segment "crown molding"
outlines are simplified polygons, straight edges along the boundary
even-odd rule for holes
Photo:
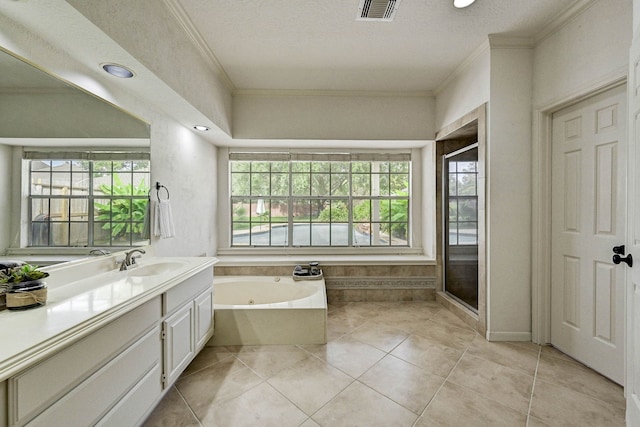
[[[163,0],[166,5],[179,24],[206,61],[215,74],[219,77],[230,92],[236,91],[236,87],[218,60],[215,55],[193,23],[191,19],[178,0]]]
[[[233,93],[233,97],[240,96],[267,97],[301,97],[305,96],[344,97],[392,97],[399,98],[403,97],[418,98],[426,98],[435,96],[432,91],[378,91],[356,90],[280,90],[258,89],[236,89]]]
[[[536,45],[559,30],[576,17],[595,4],[598,0],[576,0],[561,12],[544,28],[534,36],[534,42]]]
[[[437,96],[453,81],[458,77],[465,71],[481,56],[487,52],[490,48],[489,40],[486,40],[471,53],[440,85],[438,85],[434,92],[435,96]]]

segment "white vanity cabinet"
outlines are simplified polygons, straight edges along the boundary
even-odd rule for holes
[[[210,271],[203,271],[165,293],[165,308],[167,316],[163,322],[164,356],[165,354],[163,383],[167,386],[173,383],[213,334],[213,277]]]
[[[91,332],[83,338],[35,363],[0,383],[0,427],[29,426],[132,426],[141,424],[168,389],[213,334],[213,273],[210,267],[154,296],[149,300]]]

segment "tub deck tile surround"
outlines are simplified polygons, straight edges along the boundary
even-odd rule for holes
[[[369,301],[378,302],[423,301],[434,301],[436,297],[436,265],[322,265],[326,286],[327,299],[329,303],[338,301],[355,302]],[[216,277],[241,275],[254,276],[291,276],[293,266],[224,266],[215,268]]]
[[[145,423],[145,427],[202,425],[213,426],[408,426],[456,425],[525,426],[624,426],[624,398],[622,388],[551,347],[541,347],[532,343],[489,343],[463,322],[457,322],[441,310],[447,310],[433,302],[354,302],[334,301],[328,305],[328,326],[329,342],[324,346],[254,346],[208,347],[197,357]]]

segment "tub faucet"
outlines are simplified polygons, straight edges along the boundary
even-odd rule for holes
[[[122,271],[126,270],[130,267],[136,265],[136,259],[141,257],[141,255],[136,256],[132,255],[136,252],[138,252],[141,254],[145,254],[146,252],[142,249],[134,249],[130,251],[125,253],[125,257],[122,261],[120,267],[120,271]]]

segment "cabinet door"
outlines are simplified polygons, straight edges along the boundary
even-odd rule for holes
[[[163,323],[164,347],[165,352],[164,369],[165,376],[164,381],[165,387],[173,383],[174,381],[186,367],[193,357],[195,353],[194,324],[194,304],[190,302],[166,319]]]
[[[196,319],[196,325],[195,329],[196,337],[196,349],[199,350],[203,347],[211,336],[213,328],[213,298],[212,291],[208,290],[195,299]]]

